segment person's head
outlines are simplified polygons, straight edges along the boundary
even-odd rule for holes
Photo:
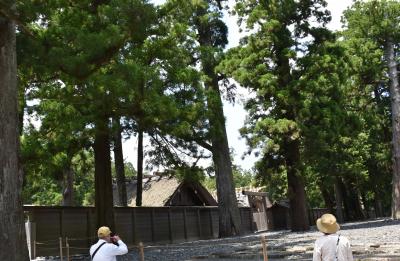
[[[98,234],[98,238],[101,239],[108,241],[106,242],[111,242],[111,232],[110,228],[106,226],[103,226],[99,228],[97,234]]]
[[[324,214],[317,220],[316,224],[319,231],[325,234],[333,234],[337,232],[340,228],[339,224],[338,224],[334,215],[330,214]]]

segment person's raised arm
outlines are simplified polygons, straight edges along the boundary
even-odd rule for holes
[[[112,250],[112,254],[117,255],[123,255],[128,253],[128,249],[125,243],[121,240],[119,236],[114,236],[113,239],[118,242],[118,246],[114,245],[114,248]]]

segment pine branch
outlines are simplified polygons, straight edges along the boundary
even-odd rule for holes
[[[5,4],[0,3],[0,15],[11,21],[15,22],[19,29],[28,35],[32,37],[34,37],[34,33],[20,20],[19,16],[4,5]]]

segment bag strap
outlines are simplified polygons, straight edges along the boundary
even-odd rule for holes
[[[92,261],[95,255],[101,247],[105,244],[107,243],[105,242],[104,242],[96,249],[91,257]]]
[[[340,235],[338,235],[338,238],[336,244],[335,257],[335,261],[339,260],[338,259],[338,249],[339,245]]]

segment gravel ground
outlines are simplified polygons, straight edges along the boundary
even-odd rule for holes
[[[296,233],[288,231],[264,232],[245,236],[220,239],[196,241],[178,244],[145,246],[144,255],[146,261],[186,261],[195,260],[208,261],[263,260],[260,237],[265,236],[267,244],[267,249],[269,260],[311,260],[314,241],[322,234],[316,230],[314,226],[310,231],[306,232]],[[351,243],[354,256],[356,260],[400,260],[400,221],[396,221],[389,219],[379,219],[370,221],[341,224],[341,229],[340,234],[348,237]],[[138,249],[133,249],[126,255],[118,258],[118,261],[126,261],[139,260]],[[90,260],[89,256],[76,256],[71,260]],[[43,260],[59,261],[59,258],[37,258],[36,261]]]

